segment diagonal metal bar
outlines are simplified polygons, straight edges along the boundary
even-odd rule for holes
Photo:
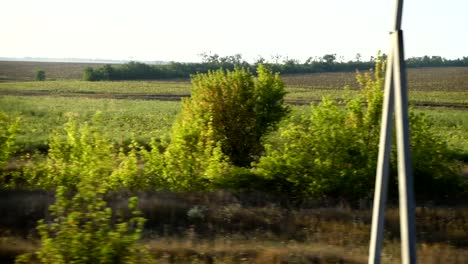
[[[393,30],[394,32],[400,30],[401,28],[402,20],[403,4],[403,0],[396,0],[395,13],[395,22]]]
[[[387,198],[388,180],[392,139],[392,127],[394,108],[393,71],[392,63],[394,55],[393,56],[393,49],[387,57],[387,63],[385,83],[383,105],[382,117],[380,134],[380,138],[376,177],[374,197],[371,236],[369,251],[369,264],[375,263],[376,264],[380,263],[380,258],[383,238],[384,220],[385,206]]]
[[[401,256],[403,264],[416,264],[416,245],[414,211],[414,202],[413,185],[410,150],[410,139],[407,90],[406,70],[404,58],[404,48],[403,33],[400,28],[402,18],[403,0],[396,0],[395,20],[394,29],[391,35],[392,47],[388,59],[385,86],[378,161],[374,199],[371,238],[369,250],[369,264],[376,263],[380,263],[380,258],[382,245],[383,235],[384,216],[388,185],[388,174],[390,158],[392,126],[392,117],[395,111],[398,164],[399,204],[400,212]]]
[[[395,104],[395,113],[397,140],[398,160],[398,177],[399,195],[400,227],[402,262],[403,264],[416,263],[414,208],[413,182],[412,177],[412,171],[410,150],[408,106],[406,72],[404,57],[403,38],[403,33],[400,29],[394,36],[394,66]]]

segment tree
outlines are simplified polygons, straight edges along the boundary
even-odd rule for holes
[[[323,56],[323,60],[328,64],[333,64],[336,60],[336,54],[327,54]]]
[[[37,72],[36,70],[35,80],[38,81],[45,81],[46,79],[46,75],[44,70],[38,70]]]
[[[174,125],[170,143],[165,154],[168,175],[175,184],[183,182],[185,186],[193,187],[197,186],[202,187],[211,182],[216,174],[222,174],[229,166],[250,167],[252,162],[258,160],[263,151],[261,140],[263,136],[274,129],[276,125],[288,112],[283,100],[285,94],[284,85],[278,76],[260,64],[257,69],[257,79],[245,69],[237,68],[233,71],[218,70],[203,74],[199,74],[192,77],[192,97],[183,101],[182,111]]]
[[[357,53],[355,58],[356,60],[356,62],[361,62],[361,59],[362,57],[360,53]]]
[[[91,67],[86,67],[83,74],[83,80],[86,81],[95,81],[99,80],[97,75],[93,68]]]

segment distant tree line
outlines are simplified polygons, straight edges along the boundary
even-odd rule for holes
[[[447,67],[451,66],[456,67],[464,67],[468,66],[468,57],[465,57],[451,60],[449,59],[444,58],[440,56],[424,56],[422,57],[412,57],[407,59],[406,62],[409,68],[410,67]]]
[[[189,63],[171,62],[166,64],[152,65],[133,61],[122,65],[112,65],[108,64],[101,67],[94,68],[90,67],[86,68],[84,72],[83,79],[87,81],[116,80],[145,80],[162,79],[189,78],[191,74],[204,73],[222,68],[226,70],[233,70],[238,66],[254,73],[259,64],[263,64],[273,71],[285,74],[298,74],[328,72],[346,72],[358,70],[366,70],[372,68],[375,62],[375,58],[371,57],[369,61],[361,61],[361,57],[358,53],[355,59],[345,62],[343,57],[339,57],[335,54],[327,54],[321,57],[310,57],[302,63],[298,60],[280,56],[281,55],[272,56],[271,60],[260,57],[253,63],[249,63],[243,59],[240,54],[228,56],[220,56],[216,54],[212,54],[202,53],[202,63]],[[408,67],[435,67],[458,66],[468,66],[468,57],[452,60],[444,58],[440,56],[424,56],[422,57],[413,57],[406,60]]]

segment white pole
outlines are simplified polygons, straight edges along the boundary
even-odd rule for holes
[[[416,263],[414,208],[414,200],[410,149],[409,130],[408,107],[406,73],[404,57],[403,40],[403,33],[400,29],[394,36],[395,46],[394,76],[395,92],[395,113],[397,140],[398,160],[398,171],[400,226],[402,264]]]
[[[393,49],[389,54],[387,60],[387,64],[382,115],[379,149],[374,196],[371,236],[369,251],[369,264],[375,263],[376,264],[380,263],[380,256],[383,238],[384,220],[385,204],[386,204],[388,184],[388,176],[391,150],[392,140],[392,125],[394,109],[393,73],[392,60],[393,62]]]
[[[384,216],[388,185],[388,174],[390,158],[392,123],[392,117],[395,109],[396,130],[397,134],[398,173],[400,219],[401,247],[402,263],[407,264],[416,264],[416,250],[413,185],[411,163],[409,133],[408,104],[407,91],[406,70],[404,58],[403,37],[403,33],[401,27],[403,0],[396,0],[395,24],[394,29],[391,35],[392,47],[388,57],[382,118],[379,151],[376,178],[371,234],[368,264],[376,264],[380,263],[380,259],[383,237]]]

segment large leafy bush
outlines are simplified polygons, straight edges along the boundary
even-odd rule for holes
[[[279,78],[279,74],[274,74],[261,65],[257,69],[256,79],[248,70],[238,68],[233,71],[226,71],[220,70],[192,76],[192,97],[183,101],[182,111],[173,128],[170,142],[165,153],[166,173],[168,180],[173,187],[186,189],[191,188],[195,189],[208,187],[218,176],[223,175],[234,167],[250,167],[251,163],[259,158],[263,151],[261,140],[264,135],[275,128],[276,124],[287,114],[288,109],[282,101],[285,94],[284,85]]]
[[[337,102],[326,98],[317,106],[312,106],[310,112],[294,119],[281,126],[277,135],[266,144],[266,153],[256,165],[256,173],[265,179],[276,191],[300,197],[309,196],[325,196],[340,197],[352,200],[357,198],[370,197],[373,188],[377,158],[382,104],[385,64],[380,57],[376,62],[375,70],[362,75],[358,73],[357,78],[360,87],[359,94],[355,96],[349,93],[342,106]],[[459,180],[450,161],[446,144],[430,130],[430,125],[424,116],[411,112],[410,117],[411,143],[416,191],[417,197],[428,196],[432,197],[449,194],[457,189]],[[396,154],[393,150],[392,168],[396,167]],[[396,182],[395,177],[392,178],[393,188]],[[393,177],[397,173],[393,170]]]

